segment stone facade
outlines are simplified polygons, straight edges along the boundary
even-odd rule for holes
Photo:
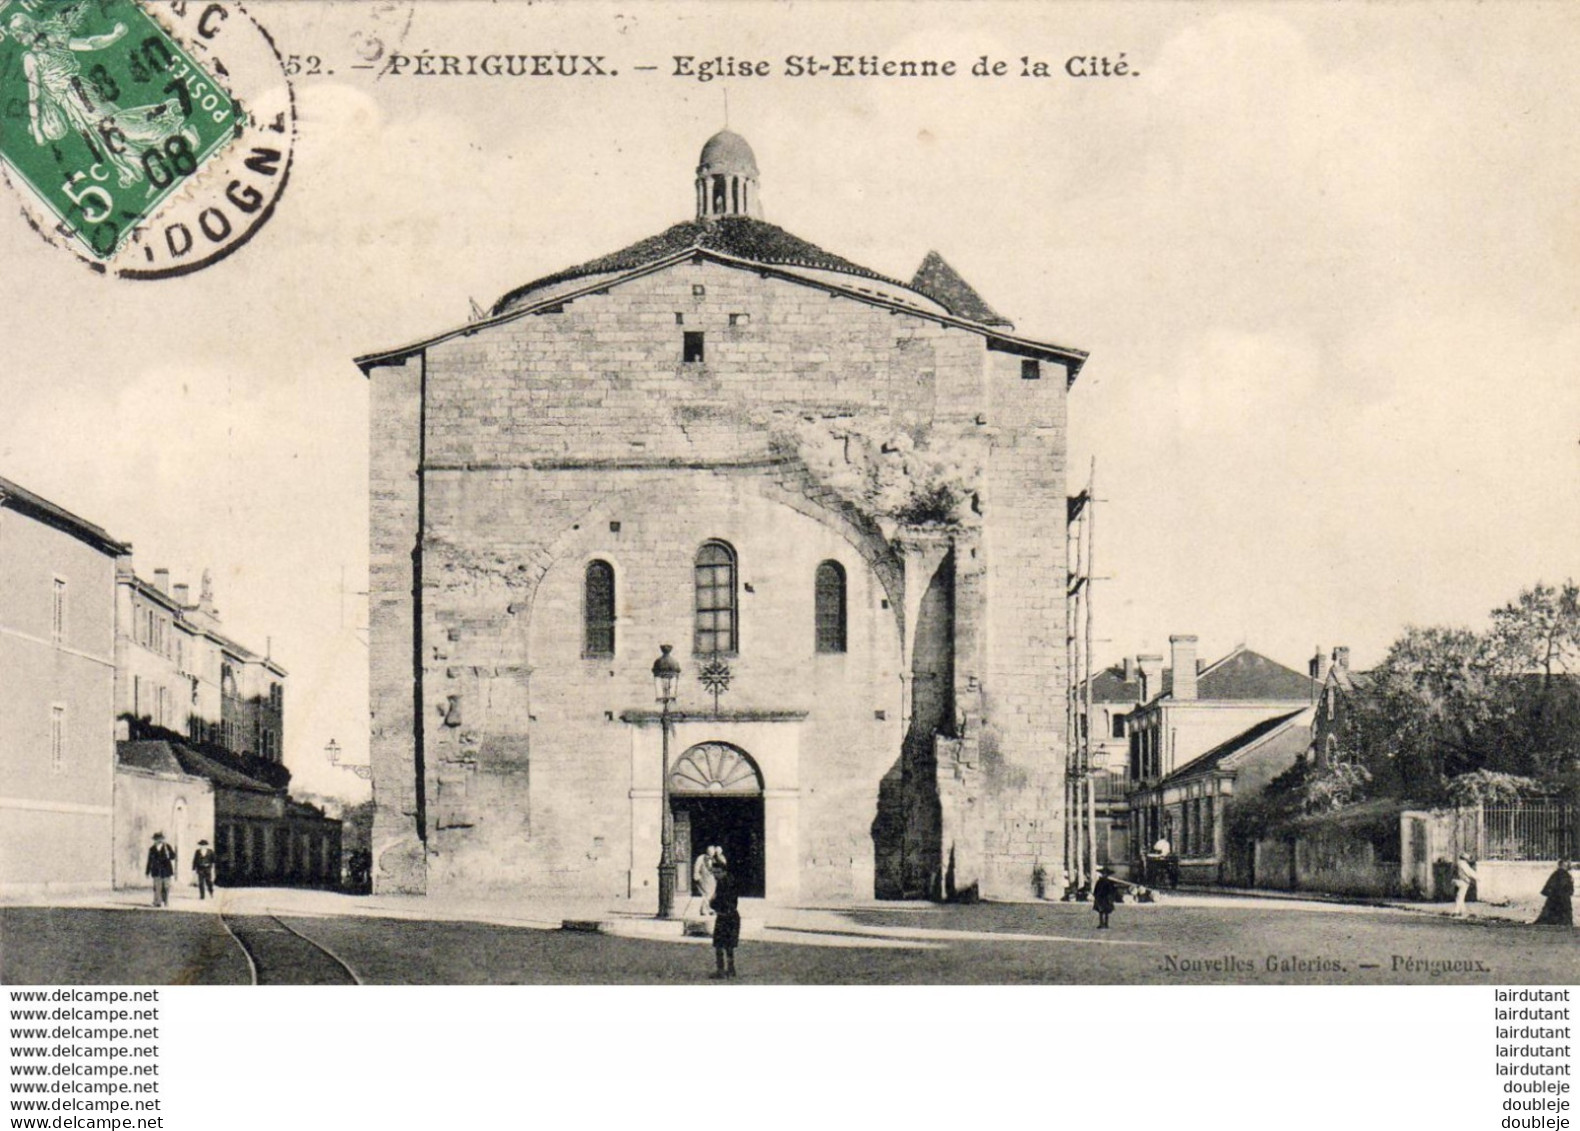
[[[235,754],[258,757],[273,763],[281,763],[286,670],[267,655],[259,655],[223,634],[209,576],[206,571],[196,600],[186,584],[171,584],[168,570],[156,569],[152,582],[138,576],[129,554],[118,562],[116,581],[116,709],[120,738],[177,737],[218,745]]]
[[[649,262],[515,293],[503,313],[448,335],[359,360],[371,378],[371,670],[375,883],[377,890],[538,892],[601,897],[652,897],[659,844],[662,741],[649,670],[661,644],[673,644],[684,669],[670,748],[672,766],[695,750],[725,751],[742,776],[719,797],[676,795],[680,854],[698,851],[728,804],[744,825],[738,863],[770,899],[1029,893],[1033,867],[1063,852],[1065,392],[1084,356],[952,316],[946,304],[893,282],[697,246]],[[735,646],[697,652],[698,553],[707,545],[732,558]],[[819,635],[815,578],[828,562],[843,579],[839,649]],[[613,575],[613,647],[589,629],[589,565]],[[728,664],[731,684],[716,699],[696,678],[712,658]],[[740,216],[756,243],[768,247],[778,229]]]
[[[1129,742],[1131,851],[1144,854],[1161,836],[1176,845],[1182,829],[1158,798],[1157,785],[1199,757],[1264,722],[1314,705],[1320,683],[1241,645],[1209,666],[1197,663],[1195,636],[1175,634],[1171,639],[1171,666],[1158,670],[1156,656],[1138,657],[1137,667],[1146,683],[1160,687],[1158,693],[1128,714],[1125,724]]]

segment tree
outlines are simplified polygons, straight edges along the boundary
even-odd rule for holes
[[[1516,721],[1508,740],[1527,752],[1525,771],[1543,775],[1573,773],[1580,762],[1580,588],[1571,578],[1558,586],[1539,584],[1522,592],[1517,600],[1493,612],[1489,643],[1493,661],[1512,701]]]
[[[1517,600],[1492,613],[1491,646],[1498,665],[1506,674],[1541,674],[1544,685],[1551,686],[1557,677],[1580,673],[1580,588],[1572,578],[1556,587],[1540,583],[1522,592]]]
[[[1526,777],[1485,770],[1478,770],[1455,777],[1447,783],[1448,798],[1457,808],[1472,808],[1487,804],[1511,804],[1537,791],[1537,783]]]
[[[1492,614],[1488,631],[1441,627],[1409,628],[1394,644],[1349,704],[1345,745],[1373,775],[1372,793],[1433,803],[1451,800],[1450,781],[1477,782],[1508,777],[1542,780],[1552,787],[1560,777],[1580,774],[1580,588],[1571,580],[1556,587],[1538,583]]]
[[[1482,767],[1495,744],[1504,707],[1497,692],[1495,671],[1485,638],[1467,628],[1411,627],[1391,646],[1382,663],[1370,672],[1368,688],[1351,703],[1349,744],[1376,782],[1375,792],[1425,801],[1441,800],[1446,778]]]

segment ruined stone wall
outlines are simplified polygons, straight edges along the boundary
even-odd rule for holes
[[[495,473],[443,473],[429,483],[434,543],[447,546],[495,529],[554,530],[553,557],[537,584],[508,586],[509,560],[490,568],[430,561],[436,580],[428,627],[437,644],[429,679],[434,713],[457,696],[459,725],[443,727],[428,747],[438,776],[432,882],[445,888],[532,890],[619,897],[648,880],[645,869],[632,880],[632,732],[625,715],[655,710],[651,666],[663,643],[673,644],[684,671],[676,711],[709,716],[715,704],[696,676],[705,659],[693,655],[693,565],[697,548],[708,539],[726,540],[737,552],[740,644],[730,663],[734,678],[706,739],[752,748],[732,719],[744,713],[802,713],[798,780],[766,775],[767,790],[799,789],[799,843],[795,849],[803,896],[869,895],[873,885],[871,826],[879,780],[899,751],[898,631],[883,581],[838,523],[802,513],[779,499],[770,477],[761,470],[564,469],[501,478],[495,508],[456,505]],[[815,652],[813,582],[818,563],[832,559],[844,565],[847,578],[847,653]],[[583,589],[586,565],[596,558],[614,567],[617,615],[614,656],[585,655]],[[559,526],[559,507],[581,502],[572,521]]]
[[[399,366],[383,367],[372,374],[370,416],[370,743],[375,811],[372,845],[375,891],[423,892],[425,883],[424,855],[418,820],[418,722],[414,712],[414,557],[418,527],[421,392],[423,361],[420,355]]]
[[[649,670],[659,643],[673,643],[685,669],[683,706],[709,709],[691,653],[692,557],[705,538],[730,540],[740,557],[742,648],[723,710],[807,711],[800,735],[800,897],[872,895],[878,782],[901,762],[903,572],[878,529],[894,529],[826,485],[783,441],[791,426],[890,428],[990,468],[979,499],[984,536],[954,568],[968,577],[969,607],[995,619],[958,627],[953,682],[972,691],[956,712],[965,718],[982,686],[1001,686],[994,773],[1015,795],[1007,819],[1035,823],[1035,833],[999,837],[973,796],[965,858],[1021,860],[1058,835],[1037,786],[1062,727],[1063,575],[1040,581],[1063,556],[1063,371],[1044,362],[1045,379],[1020,386],[1019,359],[988,352],[981,336],[747,271],[697,261],[431,348],[425,360],[374,372],[373,499],[375,854],[385,845],[382,886],[412,888],[425,870],[432,889],[531,888],[609,897],[632,890],[632,731],[620,714],[653,706]],[[614,660],[582,657],[582,577],[592,556],[614,565],[620,618]],[[813,649],[813,573],[826,557],[847,567],[850,653],[818,656]],[[421,612],[421,717],[414,713],[411,635],[418,375],[427,385]],[[682,334],[704,333],[705,362],[682,362]],[[989,592],[983,573],[996,560],[1021,574]],[[413,835],[418,807],[428,819],[427,863]]]

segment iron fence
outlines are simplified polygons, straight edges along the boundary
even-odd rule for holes
[[[1511,804],[1483,806],[1481,859],[1516,861],[1552,861],[1561,857],[1576,858],[1577,838],[1580,828],[1570,804],[1555,800],[1534,800]]]

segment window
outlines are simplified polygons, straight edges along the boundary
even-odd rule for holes
[[[51,631],[52,642],[58,645],[64,643],[66,626],[66,599],[67,581],[56,576],[53,580],[52,595],[52,608]]]
[[[705,359],[704,354],[704,333],[700,331],[683,331],[683,363],[703,363]]]
[[[816,650],[820,653],[843,653],[847,651],[846,614],[846,575],[843,567],[837,562],[831,560],[821,563],[817,568],[815,579],[815,612]]]
[[[696,612],[694,650],[699,654],[737,651],[736,584],[736,557],[734,551],[724,542],[710,541],[701,547],[695,560],[695,608]]]
[[[1125,732],[1124,715],[1119,713],[1112,714],[1112,727],[1111,734],[1112,738],[1117,739],[1125,737]]]
[[[1040,379],[1040,362],[1035,359],[1026,358],[1021,360],[1021,376],[1023,380],[1036,380]]]
[[[585,571],[584,588],[584,654],[591,656],[612,656],[615,651],[615,595],[613,566],[599,559],[588,563]]]
[[[55,773],[62,773],[65,768],[66,724],[66,709],[64,705],[57,704],[50,707],[50,736],[51,770]]]

